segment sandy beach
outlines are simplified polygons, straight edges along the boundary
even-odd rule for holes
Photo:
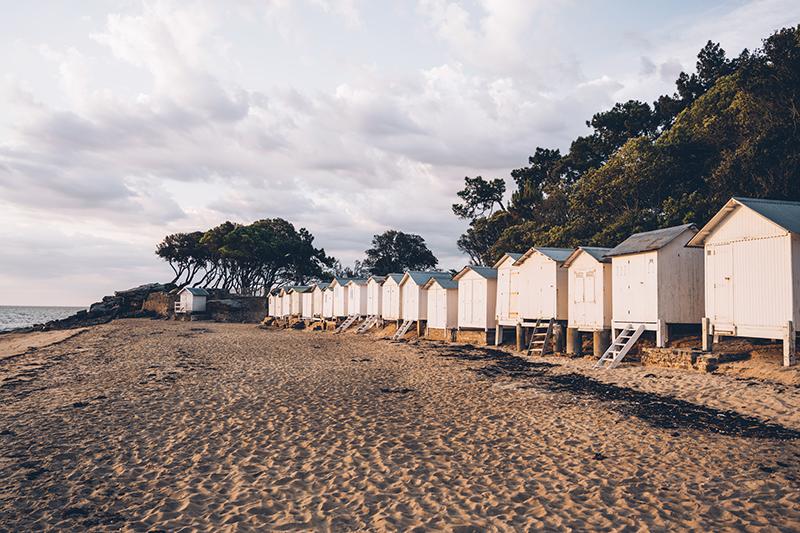
[[[528,361],[501,351],[424,342],[405,344],[347,334],[259,329],[252,325],[127,320],[113,322],[0,361],[0,529],[192,530],[317,530],[321,531],[593,529],[620,530],[703,529],[797,530],[800,526],[800,390],[797,386],[740,377],[630,366],[609,372],[591,370],[591,360],[549,357]]]

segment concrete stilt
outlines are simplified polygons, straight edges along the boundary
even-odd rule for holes
[[[701,322],[702,326],[702,350],[705,352],[711,352],[713,347],[713,335],[711,329],[710,319],[708,317],[704,317]]]
[[[495,327],[495,336],[494,345],[498,347],[501,343],[502,335],[502,328],[498,323]]]
[[[558,322],[554,324],[553,331],[553,335],[552,344],[554,353],[564,353],[566,348],[566,327],[561,323]]]
[[[567,346],[566,350],[568,354],[578,356],[582,355],[582,335],[580,331],[576,328],[567,328],[566,340]]]
[[[610,345],[611,341],[611,330],[609,329],[593,331],[593,356],[599,359],[603,355]]]
[[[666,347],[666,345],[668,342],[668,325],[664,321],[659,319],[657,322],[656,339],[656,346],[660,348]]]
[[[783,341],[783,366],[793,366],[797,364],[796,355],[796,333],[792,320],[787,323]]]
[[[523,337],[523,332],[521,324],[517,324],[515,330],[515,336],[516,350],[518,351],[522,351],[522,346],[523,342],[522,335]]]

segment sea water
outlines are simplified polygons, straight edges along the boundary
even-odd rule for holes
[[[65,318],[84,308],[80,307],[56,307],[34,306],[4,306],[0,305],[0,331],[5,331],[18,328],[28,327],[35,324],[39,324],[53,320]]]

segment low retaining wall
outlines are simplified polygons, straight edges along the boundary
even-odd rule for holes
[[[683,348],[659,348],[643,347],[641,351],[640,359],[643,366],[656,366],[670,368],[678,368],[690,370],[695,370],[703,372],[711,372],[717,368],[719,364],[719,359],[716,355],[705,353],[699,350]]]
[[[483,345],[494,344],[494,330],[487,331],[479,330],[458,330],[456,333],[456,342],[466,344]]]
[[[442,341],[446,341],[448,342],[453,340],[452,331],[447,329],[437,328],[427,328],[425,338],[431,340]]]

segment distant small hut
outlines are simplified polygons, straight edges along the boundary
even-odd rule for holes
[[[194,287],[183,287],[178,293],[178,300],[175,305],[175,309],[176,313],[186,314],[201,313],[205,313],[206,309],[206,305],[209,294],[205,289]]]
[[[793,202],[733,197],[689,242],[689,247],[703,247],[705,260],[705,302],[703,347],[707,350],[711,349],[714,338],[729,336],[760,338],[782,340],[784,345],[783,362],[787,366],[796,364],[797,327],[800,322],[800,202]]]

